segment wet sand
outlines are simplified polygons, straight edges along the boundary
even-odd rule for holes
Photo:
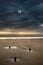
[[[11,39],[7,40],[9,39],[4,40],[6,39],[2,40],[4,39],[0,39],[0,65],[43,65],[43,39],[24,39],[24,40],[22,39],[18,40],[20,39],[15,39],[9,40]],[[14,58],[15,57],[20,58],[20,61],[17,61],[15,62],[16,61],[12,62],[9,60],[8,59],[10,58]],[[12,47],[10,46],[16,46],[18,48],[13,49],[9,48],[11,49],[6,49],[3,47],[10,47],[8,46]],[[29,48],[31,48],[31,51],[29,51]]]

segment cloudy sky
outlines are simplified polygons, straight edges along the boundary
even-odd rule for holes
[[[43,0],[0,0],[0,29],[8,28],[17,29],[29,29],[27,30],[31,29],[35,29],[34,30],[43,32]]]

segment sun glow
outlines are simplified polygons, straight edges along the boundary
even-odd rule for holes
[[[23,31],[16,32],[8,31],[10,32],[6,31],[8,32],[4,31],[0,31],[0,34],[23,34],[21,35],[26,34],[40,34],[40,32],[33,31],[32,33],[32,31],[28,32],[29,31],[21,32]]]

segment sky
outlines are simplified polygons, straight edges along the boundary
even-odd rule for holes
[[[8,28],[15,29],[25,29],[32,30],[32,29],[37,31],[40,32],[40,30],[43,34],[43,0],[0,0],[0,29]]]

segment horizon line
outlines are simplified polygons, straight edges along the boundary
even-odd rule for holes
[[[0,39],[43,39],[43,37],[0,37]]]

